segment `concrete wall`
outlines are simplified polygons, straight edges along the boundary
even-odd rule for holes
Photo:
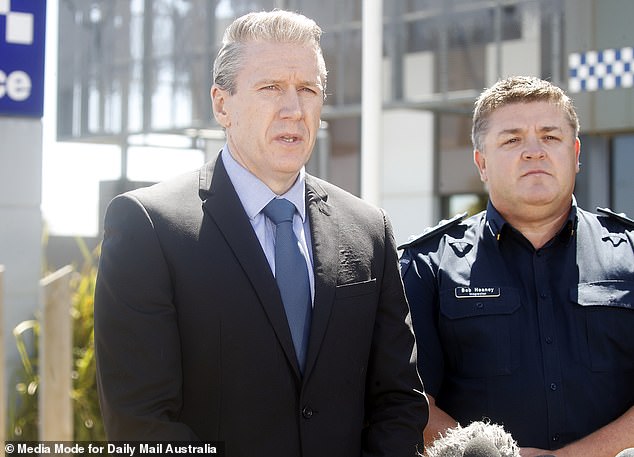
[[[421,232],[427,227],[436,223],[435,208],[437,200],[434,193],[434,150],[433,113],[415,110],[391,110],[383,113],[382,182],[382,206],[390,217],[394,227],[394,233],[397,243],[405,242],[410,235]]]
[[[6,377],[10,377],[18,362],[12,330],[21,321],[32,318],[38,306],[39,295],[39,283],[42,271],[42,222],[40,206],[41,197],[42,149],[42,126],[40,120],[18,118],[0,117],[0,264],[5,265],[4,284],[4,342],[6,362]]]
[[[435,194],[435,184],[434,173],[436,168],[435,159],[434,122],[433,114],[428,111],[400,109],[387,110],[382,113],[383,138],[381,172],[382,177],[380,206],[386,210],[393,225],[396,243],[404,243],[412,234],[419,233],[427,227],[436,223],[438,200]],[[405,99],[424,99],[434,92],[434,55],[429,52],[407,54],[404,59],[404,74],[403,89]],[[383,94],[386,101],[390,90],[392,74],[388,60],[383,64],[384,76]]]

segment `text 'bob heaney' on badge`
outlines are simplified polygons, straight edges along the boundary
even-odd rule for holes
[[[499,287],[467,287],[461,286],[455,288],[455,298],[496,298],[501,296],[501,292]]]

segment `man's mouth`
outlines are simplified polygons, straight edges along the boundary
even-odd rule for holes
[[[540,175],[549,175],[549,173],[547,171],[543,170],[539,169],[541,170],[531,170],[523,174],[525,175],[522,176]]]

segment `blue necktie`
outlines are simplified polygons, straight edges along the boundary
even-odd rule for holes
[[[284,306],[294,345],[301,372],[303,374],[307,350],[312,310],[309,279],[306,262],[299,248],[298,240],[293,231],[293,218],[295,211],[295,207],[289,200],[276,198],[270,201],[262,211],[276,225],[275,244],[275,276]]]

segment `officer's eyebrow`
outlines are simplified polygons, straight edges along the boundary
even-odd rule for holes
[[[539,129],[540,132],[544,132],[546,133],[554,131],[562,131],[563,129],[559,126],[544,126]]]
[[[511,128],[507,129],[504,129],[498,132],[498,136],[507,135],[512,135],[517,134],[523,131],[523,129],[519,128]]]
[[[501,130],[497,134],[498,136],[509,135],[515,135],[521,133],[526,129],[522,128],[517,128],[510,128]],[[542,133],[547,133],[555,131],[564,131],[560,126],[555,126],[547,125],[539,128],[538,131]]]

